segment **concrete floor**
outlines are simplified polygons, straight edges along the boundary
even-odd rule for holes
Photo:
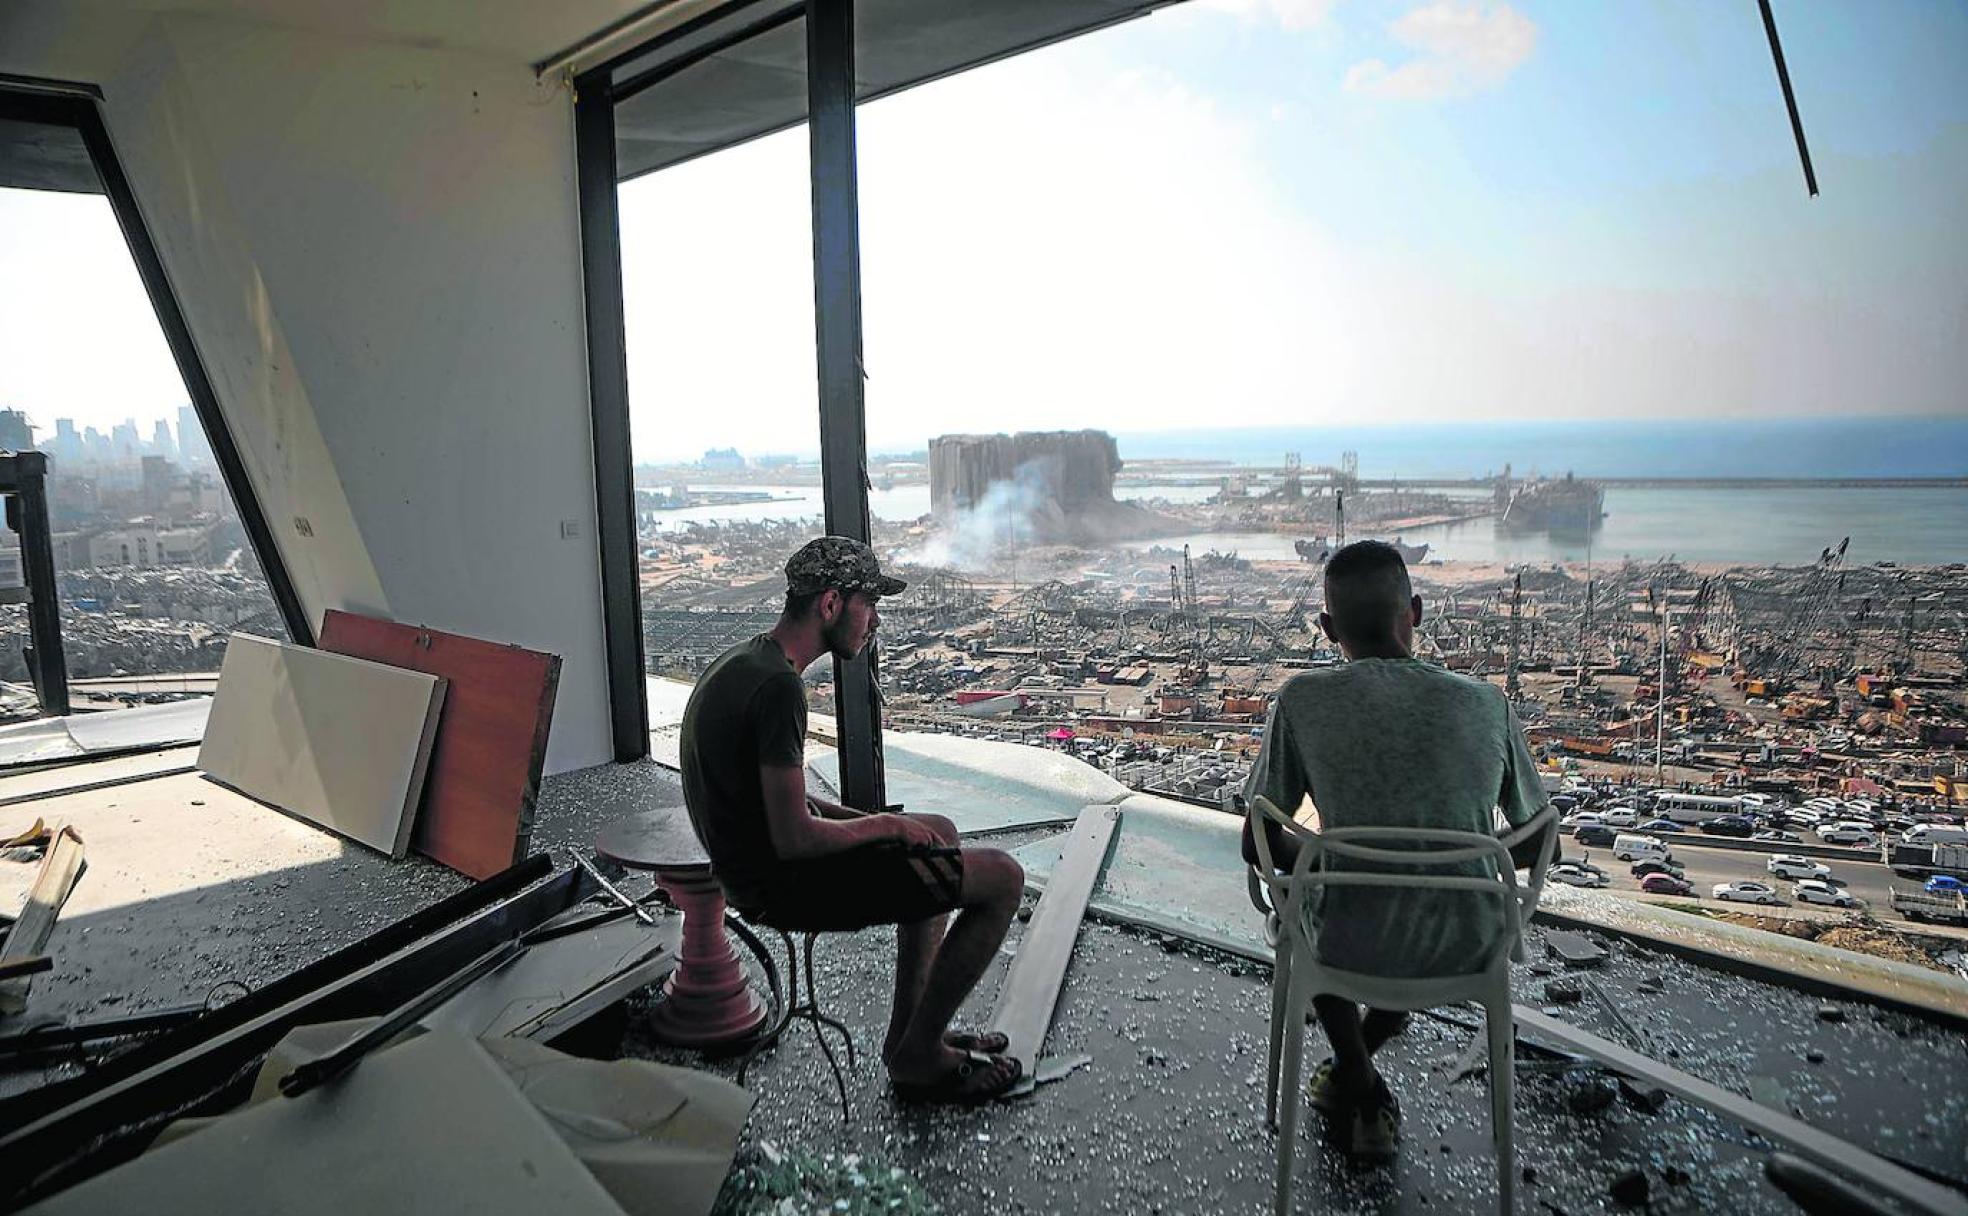
[[[1046,1051],[1054,1059],[1085,1053],[1092,1063],[1024,1100],[979,1109],[921,1108],[898,1103],[868,1058],[848,1075],[852,1118],[843,1125],[830,1075],[808,1029],[800,1025],[754,1068],[748,1083],[760,1094],[740,1162],[791,1152],[858,1154],[863,1172],[907,1171],[946,1212],[1251,1212],[1270,1204],[1275,1139],[1261,1124],[1269,972],[1249,963],[1142,932],[1086,923]],[[1839,1024],[1817,1020],[1821,1001],[1645,953],[1606,938],[1613,957],[1592,975],[1652,1053],[1874,1149],[1962,1179],[1968,1170],[1968,1041],[1924,1023],[1851,1004]],[[1594,1068],[1557,1073],[1526,1058],[1519,1063],[1518,1164],[1529,1180],[1520,1191],[1520,1211],[1591,1212],[1610,1207],[1609,1184],[1633,1168],[1649,1177],[1655,1212],[1795,1211],[1762,1177],[1763,1150],[1738,1128],[1679,1101],[1651,1113],[1627,1099],[1581,1114],[1612,1082]],[[1448,1066],[1472,1035],[1440,1022],[1419,1018],[1382,1056],[1405,1112],[1403,1152],[1388,1166],[1364,1167],[1324,1143],[1322,1120],[1308,1109],[1302,1122],[1294,1207],[1313,1212],[1494,1211],[1487,1086],[1480,1075],[1448,1085]],[[892,975],[892,933],[876,930],[823,939],[818,958],[824,1007],[850,1025],[863,1052],[879,1051]],[[731,1073],[734,1065],[650,1043],[631,1011],[624,1052]],[[1590,995],[1584,1004],[1551,1007],[1562,1016],[1615,1040],[1624,1035]],[[965,1010],[966,1025],[987,1022],[1004,967],[1002,957]],[[1520,969],[1520,996],[1538,1004],[1546,982],[1576,979],[1540,963]],[[1317,1030],[1308,1032],[1308,1063],[1326,1053]]]
[[[222,1003],[326,956],[469,885],[465,877],[415,854],[396,862],[238,794],[194,772],[0,806],[0,837],[44,820],[74,824],[84,838],[87,866],[48,943],[56,970],[33,978],[27,1012],[0,1023],[5,1032],[49,1021],[76,1023],[189,1004]],[[587,850],[600,826],[632,810],[682,803],[675,774],[646,762],[598,767],[545,779],[537,809],[532,849],[553,851],[564,868],[571,848]],[[0,907],[18,907],[34,877],[37,863],[0,853]],[[70,1074],[72,1065],[0,1072],[0,1097]],[[92,779],[93,764],[66,769],[78,784]]]
[[[1258,1211],[1270,1200],[1273,1141],[1260,1122],[1268,975],[1261,967],[1090,921],[1083,930],[1048,1053],[1090,1055],[1093,1063],[1023,1101],[974,1111],[898,1106],[870,1060],[849,1077],[853,1119],[843,1127],[825,1063],[804,1026],[755,1068],[750,1084],[761,1094],[746,1146],[848,1153],[908,1171],[949,1211]],[[394,863],[186,774],[0,809],[0,831],[40,816],[84,818],[92,865],[52,943],[59,969],[36,979],[30,1016],[103,1017],[190,1001],[231,999],[226,980],[257,987],[463,887],[463,878],[418,858]],[[1614,956],[1594,975],[1647,1051],[1874,1149],[1959,1178],[1968,1176],[1968,1040],[1925,1023],[1849,1004],[1842,1022],[1819,1021],[1819,1000],[1642,952],[1607,937]],[[1739,1130],[1677,1102],[1654,1114],[1619,1100],[1595,1114],[1574,1113],[1575,1094],[1608,1084],[1591,1072],[1553,1075],[1520,1067],[1519,1165],[1532,1171],[1523,1210],[1581,1212],[1605,1207],[1610,1180],[1636,1167],[1651,1179],[1655,1211],[1788,1211],[1791,1205],[1761,1180],[1761,1151]],[[1465,1046],[1467,1031],[1420,1020],[1384,1057],[1407,1114],[1405,1150],[1391,1166],[1361,1169],[1319,1143],[1319,1119],[1307,1115],[1298,1173],[1298,1207],[1342,1211],[1483,1211],[1493,1204],[1486,1087],[1476,1078],[1445,1087],[1445,1063]],[[547,780],[539,807],[535,849],[585,849],[603,823],[629,811],[681,803],[674,775],[648,763],[592,769]],[[880,1043],[892,973],[892,933],[880,930],[825,939],[819,955],[824,1002],[872,1053]],[[733,1063],[660,1050],[641,1036],[633,1009],[621,1050],[731,1072]],[[1610,1038],[1624,1034],[1591,994],[1557,1011]],[[1002,974],[1002,959],[980,987],[966,1020],[986,1021]],[[1551,977],[1525,968],[1519,997],[1537,1002]],[[49,1074],[0,1075],[0,1094],[42,1082]],[[1016,846],[1042,833],[993,842]]]

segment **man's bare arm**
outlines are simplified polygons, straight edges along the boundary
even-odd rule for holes
[[[769,836],[776,855],[786,860],[825,856],[859,845],[887,839],[930,845],[942,844],[928,824],[897,814],[859,814],[848,820],[823,819],[810,811],[802,766],[760,766],[760,774]]]
[[[816,814],[828,820],[845,821],[863,818],[873,813],[855,809],[809,792],[804,796]]]

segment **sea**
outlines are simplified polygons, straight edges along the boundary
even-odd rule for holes
[[[1514,476],[1713,478],[1968,478],[1968,416],[1699,422],[1571,422],[1238,429],[1117,433],[1122,462],[1192,459],[1276,469],[1294,452],[1308,469],[1341,463],[1342,453],[1356,452],[1359,476],[1370,478],[1480,477],[1511,469]],[[1804,564],[1849,537],[1848,564],[1968,564],[1968,487],[1821,486],[1737,488],[1611,487],[1605,493],[1606,519],[1586,536],[1506,532],[1491,519],[1400,532],[1407,544],[1429,544],[1431,559],[1514,562],[1656,560],[1727,564]],[[753,487],[774,493],[774,501],[662,513],[663,527],[713,520],[818,518],[823,511],[818,487]],[[1260,558],[1292,559],[1293,534],[1212,532],[1141,542]],[[930,512],[927,485],[872,491],[870,508],[883,520],[912,521]],[[1117,497],[1202,502],[1218,487],[1173,477],[1162,483],[1121,483]]]

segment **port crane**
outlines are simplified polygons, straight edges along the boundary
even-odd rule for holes
[[[1845,585],[1843,564],[1851,538],[1846,537],[1834,548],[1826,548],[1800,582],[1792,609],[1781,621],[1773,641],[1746,653],[1739,677],[1740,686],[1751,695],[1769,695],[1783,690],[1801,670],[1805,651],[1824,624],[1833,604],[1839,601]]]

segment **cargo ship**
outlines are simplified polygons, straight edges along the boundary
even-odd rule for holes
[[[1597,527],[1606,515],[1603,509],[1604,490],[1598,482],[1577,479],[1568,473],[1562,480],[1544,480],[1525,483],[1510,493],[1501,516],[1501,523],[1511,530],[1583,533]]]

